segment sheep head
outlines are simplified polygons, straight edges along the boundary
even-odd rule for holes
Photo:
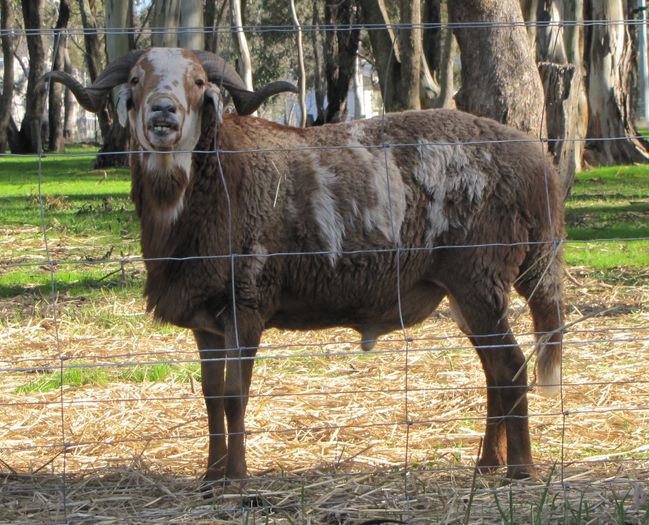
[[[220,57],[210,52],[171,48],[152,48],[131,52],[110,64],[91,86],[86,88],[68,74],[55,71],[46,74],[42,79],[58,81],[69,87],[84,108],[93,112],[99,111],[107,94],[112,88],[120,86],[117,107],[119,121],[124,127],[128,121],[133,135],[144,150],[157,151],[188,151],[194,148],[199,139],[202,110],[206,103],[213,105],[218,119],[222,112],[221,87],[229,92],[238,113],[242,115],[252,114],[269,96],[286,91],[296,91],[296,87],[287,82],[274,82],[255,92],[248,91],[236,71]]]

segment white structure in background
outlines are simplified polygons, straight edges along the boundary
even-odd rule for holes
[[[357,56],[355,71],[350,83],[347,96],[347,121],[367,118],[375,116],[380,113],[381,99],[373,67],[366,61]],[[283,122],[295,126],[300,123],[300,108],[295,97],[287,96],[285,102],[284,117],[279,119]],[[310,90],[307,94],[306,101],[309,120],[314,121],[317,116],[317,108],[314,90]],[[325,94],[324,106],[327,107],[327,99]]]
[[[71,137],[66,138],[66,142],[77,143],[84,142],[97,143],[101,143],[101,136],[96,115],[86,111],[81,108],[73,96],[72,101],[71,129],[72,133]],[[27,69],[29,62],[28,57],[21,57],[20,61],[14,57],[14,66],[15,78],[13,102],[11,111],[14,122],[19,126],[25,114],[25,110],[28,70],[23,69],[22,63]],[[79,70],[75,68],[72,73],[83,84],[87,84],[87,73],[83,70]],[[47,107],[43,115],[43,122],[47,124],[48,118]],[[4,60],[0,56],[0,71],[4,65]],[[3,77],[0,77],[0,86],[2,86]],[[43,140],[47,140],[46,136]]]

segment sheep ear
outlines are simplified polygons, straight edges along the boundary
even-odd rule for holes
[[[215,111],[216,119],[217,123],[221,124],[223,113],[223,102],[220,90],[215,84],[209,83],[205,92],[205,101],[208,102],[209,101],[213,106]]]
[[[122,85],[119,90],[117,104],[117,114],[119,123],[122,127],[126,128],[128,120],[128,114],[129,104],[132,96],[130,88],[125,85]]]

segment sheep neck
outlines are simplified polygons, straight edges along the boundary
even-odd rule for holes
[[[142,226],[142,247],[145,257],[151,257],[169,255],[172,248],[169,244],[171,232],[185,209],[185,198],[191,175],[191,168],[192,158],[191,153],[141,153],[131,159],[132,177],[132,195]]]

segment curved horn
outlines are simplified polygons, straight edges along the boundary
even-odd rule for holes
[[[230,94],[238,114],[243,115],[248,115],[256,111],[266,99],[273,95],[283,92],[299,92],[293,84],[283,81],[274,82],[263,87],[261,90],[254,92],[247,90],[244,82],[233,67],[226,63],[224,59],[213,53],[205,51],[193,51],[202,64],[210,81],[226,88]]]
[[[88,91],[88,88],[84,87],[82,84],[69,74],[65,72],[55,70],[47,73],[42,76],[39,82],[42,87],[48,81],[58,81],[70,89],[81,106],[86,110],[95,113],[100,110],[103,97],[99,99]]]
[[[139,58],[144,52],[144,50],[135,50],[130,52],[109,64],[103,72],[96,78],[94,83],[90,87],[85,87],[73,77],[66,73],[59,71],[51,71],[42,76],[40,82],[44,82],[51,80],[60,82],[70,89],[84,109],[96,113],[101,109],[106,95],[112,88],[127,81],[129,72]]]

